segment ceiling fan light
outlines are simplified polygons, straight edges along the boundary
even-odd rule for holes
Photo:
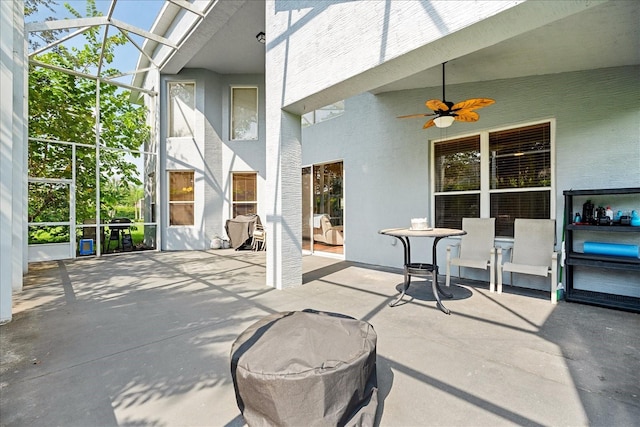
[[[446,115],[448,116],[440,116],[434,119],[434,122],[437,128],[444,128],[448,127],[452,125],[455,119],[454,116],[450,116]]]

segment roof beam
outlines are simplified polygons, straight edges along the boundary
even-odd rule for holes
[[[151,56],[145,52],[127,32],[119,28],[118,29],[140,52],[142,54],[150,61],[150,63],[156,67],[158,67],[158,66]]]
[[[82,34],[92,27],[83,27],[76,31],[63,37],[62,38],[51,43],[29,54],[30,57],[37,55],[66,41],[78,35]]]
[[[173,49],[177,49],[177,45],[173,43],[168,39],[157,35],[148,31],[143,30],[139,28],[115,19],[111,19],[109,23],[123,30],[128,31],[143,37],[157,42],[170,47]]]
[[[52,30],[59,30],[83,27],[104,25],[108,23],[108,19],[104,15],[99,17],[81,18],[38,22],[25,24],[25,30],[28,32],[36,32]]]
[[[103,80],[107,81],[126,76],[130,75],[134,75],[134,74],[147,72],[155,69],[155,67],[148,67],[146,68],[133,70],[133,71],[119,73],[115,75],[111,76],[102,77]]]
[[[109,25],[109,24],[151,40],[170,47],[177,50],[177,45],[166,38],[147,31],[121,21],[104,16],[96,17],[48,21],[26,24],[24,29],[28,32],[37,32],[53,30],[58,30],[91,26]]]
[[[116,81],[111,81],[101,78],[97,76],[84,73],[72,70],[49,64],[39,61],[31,59],[29,62],[32,65],[50,69],[59,72],[93,80],[95,80],[130,90],[133,92],[142,92],[154,96],[158,94],[156,91],[146,89],[130,85]]]
[[[200,16],[201,17],[205,17],[204,12],[197,9],[190,3],[185,0],[167,0],[170,2],[180,7]]]

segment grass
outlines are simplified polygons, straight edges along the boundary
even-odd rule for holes
[[[35,230],[31,230],[29,234],[29,244],[40,244],[63,243],[67,243],[70,241],[69,228],[68,226],[53,226],[49,227],[39,227]],[[145,236],[145,226],[133,223],[130,229],[132,240],[134,246],[143,244]],[[82,238],[82,229],[78,228],[77,231],[76,237],[78,241]],[[108,232],[105,232],[105,239],[108,239]],[[155,229],[156,226],[146,226]]]

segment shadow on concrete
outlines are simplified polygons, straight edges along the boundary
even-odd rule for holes
[[[305,256],[304,286],[280,291],[265,286],[265,252],[204,251],[198,252],[154,252],[31,265],[22,294],[16,296],[14,321],[0,328],[0,385],[2,392],[0,425],[15,425],[222,425],[230,427],[244,425],[235,401],[229,355],[232,343],[245,328],[270,313],[310,308],[341,313],[372,323],[378,335],[379,425],[469,424],[584,425],[635,425],[640,417],[640,315],[565,302],[552,306],[546,298],[515,293],[490,294],[486,283],[453,281],[454,298],[446,302],[453,315],[445,316],[434,304],[430,286],[421,282],[411,283],[416,292],[404,306],[388,307],[403,277],[400,270]]]

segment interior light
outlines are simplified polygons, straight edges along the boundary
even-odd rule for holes
[[[446,116],[440,116],[435,118],[434,121],[436,127],[440,128],[444,128],[448,127],[452,125],[455,119],[454,116],[444,115]]]

